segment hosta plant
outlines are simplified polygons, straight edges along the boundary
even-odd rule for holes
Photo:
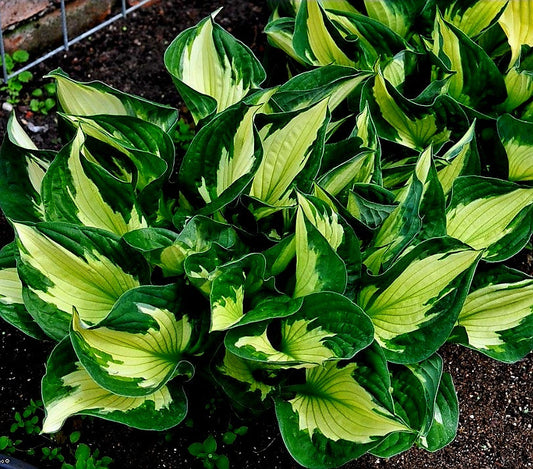
[[[56,432],[72,414],[90,414],[142,429],[163,430],[179,424],[186,418],[189,381],[210,378],[239,410],[275,411],[281,434],[290,453],[303,467],[334,468],[365,453],[387,458],[416,445],[435,452],[454,439],[458,421],[458,404],[451,376],[444,372],[438,349],[450,340],[505,362],[525,358],[533,346],[533,278],[500,263],[524,249],[532,235],[533,196],[532,177],[530,32],[511,2],[402,2],[368,1],[355,8],[350,2],[279,2],[266,31],[272,42],[283,48],[302,71],[276,87],[264,86],[267,73],[249,48],[218,26],[214,14],[177,37],[165,53],[165,63],[196,124],[195,138],[178,159],[173,138],[179,115],[175,109],[115,90],[99,82],[79,83],[60,70],[53,71],[66,145],[58,152],[37,149],[13,116],[0,152],[0,204],[17,237],[0,252],[0,315],[35,339],[56,341],[41,385],[46,413],[43,432]],[[484,83],[474,76],[473,63],[479,65]]]

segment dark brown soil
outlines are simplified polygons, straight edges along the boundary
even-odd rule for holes
[[[228,0],[162,0],[149,7],[138,10],[130,16],[72,47],[70,51],[52,58],[34,70],[36,77],[60,66],[75,79],[86,81],[97,79],[124,91],[184,109],[163,64],[163,54],[170,41],[181,31],[191,26],[220,6],[224,7],[217,17],[219,23],[251,47],[261,58],[268,50],[262,31],[268,14],[265,2]],[[388,460],[379,460],[369,455],[349,464],[345,468],[461,468],[482,469],[503,468],[516,469],[533,467],[533,361],[530,355],[520,362],[512,365],[500,364],[469,350],[448,344],[442,351],[446,369],[453,376],[459,398],[461,414],[457,438],[452,444],[435,454],[416,449]],[[299,467],[288,454],[278,433],[273,411],[243,420],[227,408],[223,400],[204,403],[205,396],[213,395],[197,383],[187,390],[191,400],[191,421],[168,432],[143,432],[98,419],[75,417],[68,421],[62,434],[63,438],[75,429],[81,432],[81,441],[115,460],[111,467],[122,469],[203,467],[186,451],[189,445],[212,434],[220,441],[220,436],[230,426],[248,425],[249,431],[232,445],[221,445],[218,452],[228,455],[232,468],[260,468],[289,469]],[[29,402],[40,398],[40,381],[44,371],[44,362],[54,343],[37,342],[2,322],[0,326],[0,435],[8,435],[14,412],[23,409]],[[16,109],[20,117],[37,125],[46,125],[49,131],[30,134],[39,147],[53,148],[58,146],[55,116],[32,115],[23,104]],[[509,264],[533,275],[533,258],[524,252]],[[14,455],[39,467],[61,467],[59,462],[40,462],[38,458],[19,452]],[[5,220],[0,220],[0,246],[13,239]],[[0,135],[3,135],[7,116],[0,111]],[[56,442],[43,439],[35,445],[55,446]],[[63,454],[68,458],[68,450],[76,446],[65,442]],[[275,61],[275,53],[268,60]]]

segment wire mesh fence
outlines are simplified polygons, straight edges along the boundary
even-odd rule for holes
[[[126,0],[120,0],[120,5],[121,11],[84,32],[70,39],[68,32],[68,25],[67,12],[65,4],[65,0],[60,0],[61,27],[62,31],[62,45],[52,50],[45,53],[39,57],[15,71],[8,72],[6,64],[6,55],[4,39],[4,32],[1,25],[2,21],[1,17],[2,13],[0,10],[0,57],[2,65],[2,74],[1,81],[5,83],[10,79],[31,68],[62,51],[68,51],[70,46],[84,39],[119,19],[124,18],[130,13],[153,0],[141,0],[137,3],[128,7]]]

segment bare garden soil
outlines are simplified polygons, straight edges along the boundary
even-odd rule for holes
[[[163,65],[163,52],[175,36],[220,7],[224,7],[216,18],[220,24],[248,45],[272,67],[276,65],[276,52],[270,52],[262,31],[268,16],[266,2],[234,0],[160,0],[131,14],[126,21],[121,20],[32,70],[37,78],[59,66],[79,81],[100,80],[121,90],[178,107],[186,117],[186,111]],[[112,468],[123,469],[195,468],[204,466],[186,450],[191,443],[204,440],[211,433],[219,443],[218,453],[227,455],[233,469],[290,469],[299,467],[288,454],[279,435],[273,411],[243,418],[227,407],[225,400],[213,394],[213,389],[200,381],[185,388],[190,399],[190,419],[168,432],[148,432],[131,429],[119,424],[91,418],[75,417],[68,420],[63,430],[51,440],[32,436],[31,444],[36,447],[36,457],[20,451],[13,455],[40,468],[60,468],[61,462],[40,462],[41,446],[62,446],[66,460],[73,461],[71,453],[76,446],[67,440],[73,430],[81,431],[81,441],[113,459]],[[415,448],[402,455],[384,461],[367,455],[346,465],[347,469],[362,468],[447,468],[484,469],[503,468],[516,469],[533,467],[533,360],[531,355],[513,365],[499,363],[470,350],[447,344],[442,350],[446,370],[452,374],[458,394],[461,412],[457,438],[447,448],[433,454]],[[0,325],[0,435],[9,435],[14,413],[23,409],[30,401],[40,399],[40,381],[44,372],[44,362],[55,344],[33,340],[3,321]],[[22,102],[15,110],[35,142],[40,148],[55,148],[59,146],[56,115],[32,114]],[[508,261],[509,265],[533,275],[533,259],[531,253],[524,252]],[[231,426],[247,425],[250,429],[232,445],[221,443],[221,436]],[[0,219],[0,246],[12,240],[14,235],[5,220]],[[0,136],[4,134],[8,114],[0,110]],[[33,84],[36,88],[42,82],[36,78]],[[29,438],[16,433],[24,442]]]

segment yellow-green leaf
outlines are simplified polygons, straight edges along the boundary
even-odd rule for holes
[[[437,174],[443,190],[444,194],[448,194],[450,191],[456,178],[469,172],[470,161],[474,159],[476,169],[479,164],[477,160],[477,152],[475,136],[475,120],[464,136],[447,151],[440,160],[445,166],[438,170]]]
[[[336,40],[331,35],[327,27],[330,22],[319,1],[306,1],[301,3],[296,19],[296,32],[293,39],[294,50],[311,65],[322,66],[332,64],[349,66],[353,66],[354,62],[338,45]]]
[[[106,319],[98,326],[90,327],[81,320],[78,314],[74,311],[71,329],[71,339],[75,350],[83,365],[99,385],[117,394],[129,396],[140,396],[152,393],[162,387],[172,376],[181,360],[183,352],[190,344],[193,334],[193,325],[186,315],[180,316],[166,308],[176,308],[174,286],[164,287],[146,286],[133,290],[122,296]]]
[[[376,436],[383,436],[396,431],[409,431],[409,428],[398,420],[384,408],[377,404],[370,393],[357,383],[353,376],[356,365],[352,363],[340,369],[334,361],[306,370],[306,383],[302,392],[298,392],[294,398],[289,401],[294,411],[298,414],[299,428],[308,432],[311,438],[316,431],[333,441],[344,440],[362,444],[371,442]]]
[[[18,223],[14,224],[20,253],[21,267],[25,273],[24,279],[29,291],[45,303],[53,305],[64,314],[70,315],[74,306],[78,311],[80,316],[85,322],[96,324],[108,314],[116,300],[126,291],[139,285],[139,278],[125,271],[115,260],[100,252],[97,245],[88,243],[84,245],[76,244],[69,244],[68,236],[72,233],[74,243],[79,243],[82,235],[80,231],[65,227],[66,237],[63,231],[57,231],[53,228],[48,232],[38,227]],[[51,313],[35,305],[38,309],[31,313],[47,315]],[[68,244],[64,245],[50,236],[55,236],[60,239],[62,235]],[[117,242],[115,238],[110,236],[107,240],[110,246]],[[145,266],[140,266],[139,273],[144,270]]]
[[[187,404],[186,397],[181,389],[171,385],[162,387],[153,393],[140,397],[132,397],[117,395],[99,386],[90,376],[77,359],[67,338],[59,344],[53,351],[47,364],[47,370],[42,382],[42,392],[45,409],[45,415],[42,431],[46,433],[55,433],[60,429],[68,417],[78,414],[94,415],[105,419],[126,424],[131,427],[147,430],[164,430],[174,426],[181,422],[187,413]]]
[[[522,210],[533,204],[533,189],[527,188],[518,188],[508,192],[493,196],[487,195],[473,200],[456,203],[449,209],[446,216],[447,222],[447,234],[479,250],[488,248],[513,231],[512,223]]]
[[[509,1],[507,0],[479,0],[472,2],[463,2],[459,0],[454,2],[446,7],[443,16],[444,19],[455,26],[468,36],[473,37],[477,35],[489,26],[496,18]],[[464,3],[466,3],[466,9]]]
[[[445,288],[459,275],[471,267],[478,257],[478,251],[460,251],[452,254],[435,254],[416,261],[409,265],[394,282],[384,289],[377,299],[369,305],[367,303],[374,292],[374,288],[363,288],[360,298],[363,306],[371,318],[376,329],[376,338],[381,344],[383,340],[389,340],[399,335],[414,331],[431,318],[427,314],[432,307],[432,303],[441,296]]]
[[[392,127],[391,132],[394,136],[390,139],[413,149],[422,150],[432,143],[436,145],[442,144],[448,140],[451,132],[445,127],[441,130],[437,125],[437,117],[430,107],[423,108],[422,106],[412,104],[413,108],[417,108],[419,115],[408,114],[400,107],[391,94],[381,73],[378,73],[375,78],[375,83],[373,89],[374,98],[379,107],[383,119]]]
[[[458,325],[464,328],[468,337],[468,344],[475,349],[496,352],[504,350],[506,343],[505,331],[516,328],[527,320],[533,313],[533,280],[528,279],[517,282],[511,283],[501,283],[491,284],[473,291],[467,297],[458,319]],[[531,336],[521,339],[525,341],[532,341]]]
[[[273,346],[268,337],[266,327],[262,334],[254,336],[242,336],[235,344],[236,348],[245,347],[251,347],[265,359],[269,362],[294,363],[305,363],[304,367],[313,364],[320,364],[329,359],[335,356],[334,352],[323,344],[324,340],[335,335],[324,330],[320,326],[313,328],[309,328],[310,321],[302,319],[297,320],[291,319],[281,321],[281,343],[277,349]]]
[[[504,114],[497,121],[498,132],[508,158],[509,172],[509,180],[514,181],[533,181],[533,123],[527,122],[522,120],[516,119],[509,114]]]
[[[304,168],[313,150],[313,145],[319,137],[319,133],[327,119],[328,101],[323,100],[315,105],[303,111],[298,112],[288,123],[280,128],[272,128],[272,124],[269,124],[260,131],[263,148],[263,158],[254,178],[252,184],[250,195],[272,206],[282,206],[289,203],[291,185],[296,177]]]
[[[458,314],[468,290],[474,269],[481,254],[450,238],[430,238],[404,253],[388,270],[376,277],[371,277],[360,291],[357,302],[369,316],[374,324],[376,341],[382,346],[389,361],[400,363],[414,363],[427,358],[437,351],[450,335]]]
[[[512,54],[508,68],[511,68],[519,58],[521,46],[525,44],[533,46],[533,15],[533,3],[529,0],[510,0],[498,21],[505,33],[510,46]]]

